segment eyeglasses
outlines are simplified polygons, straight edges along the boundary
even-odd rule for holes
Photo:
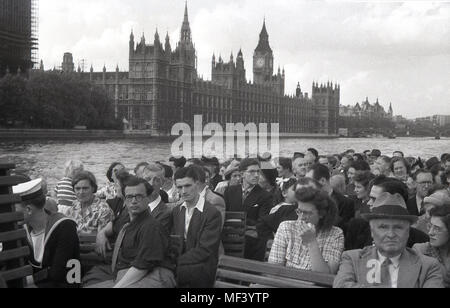
[[[295,209],[297,210],[295,211],[299,218],[301,217],[310,218],[315,214],[313,212],[309,212],[303,211],[299,209]]]
[[[446,232],[448,231],[445,228],[436,226],[430,223],[428,225],[429,233],[440,234]]]
[[[126,200],[126,201],[130,202],[134,200],[132,199],[136,199],[137,202],[141,202],[146,196],[140,195],[129,195],[125,196]]]
[[[255,175],[253,174],[260,174],[260,170],[250,170],[246,171],[247,173]]]

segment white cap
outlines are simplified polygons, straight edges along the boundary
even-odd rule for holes
[[[39,178],[31,181],[14,186],[13,187],[13,194],[21,195],[19,196],[24,200],[28,200],[36,198],[42,195],[43,195],[42,186],[42,179]]]

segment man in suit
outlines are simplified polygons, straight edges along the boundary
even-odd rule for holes
[[[162,226],[166,228],[168,232],[170,227],[171,214],[171,210],[167,205],[162,199],[159,193],[160,192],[154,191],[150,197],[150,202],[148,206],[149,206],[151,216],[161,223]]]
[[[241,187],[241,185],[229,187],[225,192],[224,198],[226,205],[226,210],[230,212],[246,212],[247,216],[246,221],[246,240],[244,256],[247,259],[264,261],[266,248],[267,238],[259,236],[256,230],[256,225],[258,221],[269,214],[272,207],[274,206],[273,201],[273,196],[258,185],[261,170],[259,161],[255,159],[244,159],[241,163],[239,169],[242,175],[243,183]]]
[[[408,200],[407,205],[408,212],[412,215],[418,216],[422,216],[425,212],[423,206],[423,202],[424,198],[428,196],[430,187],[433,185],[433,178],[432,173],[424,169],[420,169],[413,175],[413,179],[417,186],[416,195]]]
[[[329,195],[335,202],[338,207],[339,220],[336,225],[342,229],[345,235],[349,222],[355,217],[355,208],[354,201],[337,192],[331,187],[330,180],[331,175],[329,170],[326,166],[319,164],[315,164],[307,174],[306,177],[314,179],[322,185],[322,190],[329,194]]]
[[[206,177],[207,179],[206,173],[210,171],[207,167],[203,167],[198,165],[191,166],[197,171],[199,177],[198,184],[198,188],[200,193],[200,197],[205,199],[208,203],[214,206],[220,213],[222,217],[222,223],[225,219],[225,214],[226,208],[224,199],[218,194],[212,191],[207,184]]]
[[[200,196],[199,185],[199,177],[196,168],[192,166],[187,168],[183,168],[177,171],[175,175],[175,180],[177,188],[184,203],[174,208],[172,212],[171,227],[171,234],[180,238],[183,243],[177,261],[177,277],[178,287],[183,288],[213,288],[218,262],[219,247],[221,238],[222,220],[220,212],[213,206]]]
[[[384,192],[374,201],[372,212],[367,214],[363,214],[363,218],[369,221],[371,230],[374,240],[375,246],[363,249],[344,252],[339,271],[334,282],[334,288],[355,288],[368,287],[397,288],[443,288],[443,279],[438,260],[421,255],[412,249],[406,248],[409,236],[410,225],[417,221],[417,216],[410,215],[407,210],[405,202],[401,195]]]

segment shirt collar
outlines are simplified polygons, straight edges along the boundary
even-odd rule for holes
[[[195,207],[193,207],[197,209],[202,213],[204,212],[205,200],[205,199],[200,196],[198,201]],[[186,208],[187,211],[188,208],[186,202],[185,202],[180,206]]]
[[[206,186],[200,194],[200,198],[205,198],[208,188],[208,186]]]
[[[401,255],[398,256],[393,258],[390,258],[390,259],[392,263],[395,268],[398,268],[400,264],[400,261]],[[384,257],[378,250],[378,257],[381,263],[385,263],[383,262],[388,258]]]
[[[151,211],[152,213],[161,202],[161,200],[162,200],[160,196],[158,194],[158,198],[149,204],[149,207]]]
[[[256,186],[256,185],[248,187],[246,190],[243,184],[242,186],[242,191],[245,192],[250,193]]]

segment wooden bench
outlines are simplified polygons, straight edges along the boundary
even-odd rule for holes
[[[215,288],[248,288],[252,287],[265,288],[331,288],[334,280],[334,275],[294,269],[272,264],[249,260],[226,256],[224,256],[220,259],[217,272]]]
[[[27,244],[27,236],[26,231],[17,223],[23,220],[23,214],[15,211],[15,203],[21,202],[20,196],[12,194],[12,186],[19,184],[23,182],[23,178],[15,176],[10,176],[10,171],[16,167],[12,164],[0,164],[0,243],[2,243],[2,250],[0,253],[0,287],[12,287],[16,288],[26,286],[25,278],[33,274],[33,268],[26,263],[26,258],[30,255],[30,250]]]
[[[225,255],[237,257],[242,258],[244,257],[245,241],[246,221],[246,212],[225,212],[225,221],[222,233],[222,242],[224,249]]]

